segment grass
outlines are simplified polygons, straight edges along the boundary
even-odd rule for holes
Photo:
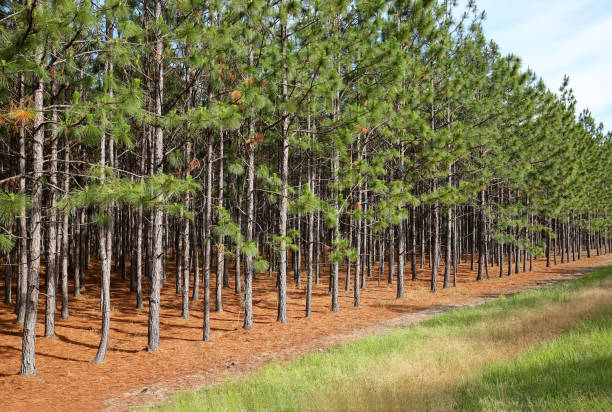
[[[272,363],[246,378],[193,392],[178,393],[168,404],[154,407],[149,410],[197,411],[382,410],[612,410],[612,270],[612,266],[592,272],[586,277],[495,300],[479,306],[441,314],[421,324],[331,347],[325,353],[313,353],[286,363]]]
[[[507,411],[531,410],[552,411],[612,411],[612,309],[605,307],[578,324],[569,331],[528,351],[512,361],[498,363],[490,367],[478,378],[459,389],[459,395],[461,410]]]

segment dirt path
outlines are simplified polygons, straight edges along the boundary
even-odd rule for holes
[[[352,307],[352,292],[341,292],[341,313],[330,313],[326,281],[315,287],[313,293],[313,318],[303,318],[303,288],[290,287],[288,308],[289,324],[282,325],[275,322],[276,296],[273,279],[259,274],[254,289],[255,328],[248,333],[241,329],[241,315],[238,297],[229,289],[224,290],[224,313],[211,313],[212,342],[201,342],[201,300],[191,303],[191,317],[187,320],[180,318],[180,297],[175,295],[173,278],[169,278],[163,291],[162,326],[162,350],[156,353],[146,353],[147,309],[136,311],[126,283],[113,276],[111,335],[106,363],[102,365],[93,365],[89,362],[95,354],[99,338],[99,291],[93,284],[89,285],[85,295],[71,300],[71,318],[66,320],[57,319],[57,338],[42,338],[43,324],[40,318],[37,343],[37,363],[41,375],[30,379],[16,375],[20,363],[21,328],[14,325],[15,316],[7,306],[0,306],[0,388],[4,410],[79,410],[124,410],[133,405],[144,405],[163,401],[181,388],[192,389],[248,374],[271,359],[286,359],[334,344],[381,332],[398,326],[419,322],[440,312],[464,306],[470,306],[498,296],[580,276],[587,270],[612,263],[612,254],[569,263],[546,269],[542,260],[536,261],[534,271],[500,279],[497,268],[492,268],[490,281],[476,282],[474,272],[469,270],[469,265],[461,265],[457,288],[442,290],[435,294],[430,294],[427,270],[419,271],[420,281],[406,281],[406,299],[395,300],[395,285],[389,285],[384,281],[378,287],[376,278],[369,279],[367,288],[362,292],[362,308]]]

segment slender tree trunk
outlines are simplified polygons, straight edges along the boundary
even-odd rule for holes
[[[56,203],[57,173],[57,150],[58,140],[57,125],[58,115],[54,104],[51,115],[50,132],[49,137],[51,144],[51,155],[49,173],[49,181],[51,185],[50,196],[50,207],[48,211],[48,233],[46,271],[46,296],[45,328],[44,337],[55,337],[55,318],[56,304],[57,284],[56,263],[57,249],[57,212],[55,208]],[[57,87],[55,79],[52,79],[51,92],[54,97],[57,93]]]
[[[345,291],[349,291],[350,287],[351,267],[351,263],[349,259],[348,258],[346,259],[347,265],[346,263],[347,269],[346,268],[345,286]],[[349,216],[348,219],[348,229],[349,233],[348,238],[348,247],[352,249],[353,243],[353,220],[351,216]]]
[[[439,226],[439,203],[437,199],[434,204],[433,211],[433,245],[432,256],[429,257],[432,262],[432,268],[431,287],[430,285],[431,292],[437,292],[437,283],[439,260],[439,249],[440,245]],[[436,191],[436,178],[434,178],[434,183],[433,190]]]
[[[546,267],[550,267],[551,265],[551,240],[550,231],[546,230],[545,229],[544,234],[546,238]],[[551,226],[550,219],[548,219],[548,225],[546,226]]]
[[[384,232],[383,230],[379,239],[379,261],[378,282],[377,281],[379,287],[381,284],[381,279],[384,274],[385,260],[385,252],[384,247],[385,243]]]
[[[160,347],[160,311],[161,285],[164,274],[163,258],[164,254],[163,239],[163,227],[164,221],[162,208],[156,208],[154,212],[152,244],[153,262],[150,285],[148,328],[148,338],[147,351],[157,351]],[[163,47],[161,36],[156,33],[154,60],[156,75],[154,88],[155,92],[155,101],[154,108],[155,114],[158,118],[162,118],[162,109],[164,76],[162,59]],[[154,132],[154,162],[155,172],[159,173],[163,172],[163,158],[164,154],[163,137],[163,129],[161,125],[156,125]],[[154,16],[156,21],[161,18],[162,6],[162,0],[156,0]]]
[[[235,274],[234,272],[235,280],[235,293],[240,294],[242,291],[241,267],[241,255],[239,250],[236,250],[235,259]],[[238,226],[242,232],[242,213],[238,211]]]
[[[100,275],[101,289],[101,296],[102,327],[100,341],[96,355],[92,361],[92,363],[96,364],[104,362],[109,337],[110,327],[110,280],[112,244],[112,233],[110,233],[110,225],[103,221],[99,228],[100,240],[100,244],[101,276]],[[100,148],[100,163],[101,173],[100,184],[104,186],[107,163],[106,160],[106,140],[109,139],[109,146],[113,138],[106,134],[102,136]],[[113,36],[113,27],[107,16],[106,21],[106,35],[110,40]],[[111,206],[102,208],[101,212],[110,219],[112,215],[112,211]],[[109,76],[113,69],[111,61],[107,61],[105,69],[106,76]],[[109,147],[109,162],[112,168],[112,147]],[[113,90],[111,85],[109,88],[109,97],[112,99]]]
[[[445,260],[444,277],[443,288],[445,289],[450,287],[451,255],[452,239],[452,220],[453,222],[452,208],[449,206],[447,209],[446,223],[445,246]],[[447,184],[450,189],[452,186],[452,163],[448,168],[448,174]],[[447,115],[449,130],[450,128],[450,114]]]
[[[424,206],[420,206],[420,224],[421,222],[420,229],[420,261],[419,268],[423,270],[425,263],[425,210]]]
[[[411,225],[410,229],[411,251],[411,270],[412,280],[416,281],[418,277],[417,269],[416,254],[417,247],[416,242],[416,207],[412,205],[411,209],[410,218]]]
[[[401,220],[398,227],[399,232],[398,247],[398,266],[397,283],[396,298],[404,298],[404,277],[405,259],[406,249],[405,244],[406,240],[405,229],[406,220]]]
[[[22,342],[22,358],[20,374],[25,375],[37,375],[35,356],[36,329],[40,278],[41,238],[42,203],[42,180],[44,158],[43,153],[44,136],[43,93],[43,80],[39,78],[35,80],[34,103],[34,109],[36,113],[33,125],[34,132],[32,142],[32,205],[30,219],[30,232],[29,265],[25,314]],[[43,50],[39,47],[36,52],[36,59],[38,64],[42,60]],[[43,9],[42,2],[38,2],[36,6],[37,12],[42,13]]]
[[[84,228],[82,222],[84,218],[84,211],[77,209],[75,213],[73,225],[74,227],[75,237],[74,241],[75,245],[74,268],[74,296],[76,297],[80,296],[80,293],[84,285],[81,285],[82,273],[81,275],[82,263],[82,255],[84,254],[84,250],[85,246],[82,243],[82,229],[84,232]]]
[[[479,195],[480,211],[479,215],[480,217],[480,221],[478,226],[479,234],[478,238],[479,242],[478,269],[477,281],[483,281],[483,270],[485,269],[486,259],[486,222],[484,206],[485,204],[485,190],[481,190]]]
[[[26,304],[28,296],[28,280],[29,276],[28,265],[28,254],[27,239],[28,241],[26,210],[22,207],[19,213],[19,275],[17,296],[16,300],[17,316],[16,324],[23,324],[25,318]],[[25,195],[26,189],[26,157],[25,134],[25,126],[21,125],[19,129],[19,188],[21,193]],[[24,87],[24,74],[19,74],[19,83],[20,107],[23,103]]]
[[[12,256],[12,252],[8,252],[6,258],[6,263],[4,283],[4,302],[7,306],[12,304],[12,281],[13,275]],[[9,231],[9,235],[12,235],[11,231]]]
[[[280,260],[278,294],[277,321],[283,323],[287,323],[287,316],[286,312],[287,300],[286,282],[287,276],[287,249],[286,245],[287,227],[288,186],[289,172],[289,168],[288,164],[289,158],[289,119],[287,111],[283,111],[282,117],[281,164],[281,178],[282,184],[281,195],[279,198],[279,234],[280,238],[279,253]],[[286,104],[288,96],[287,69],[285,62],[283,63],[282,86],[282,91],[283,99]],[[287,32],[287,28],[285,24],[281,24],[282,58],[286,62]]]
[[[339,195],[338,191],[339,177],[340,153],[339,148],[334,144],[334,152],[332,160],[332,180],[334,189],[333,190],[333,206],[336,212],[334,220],[334,226],[333,231],[332,244],[335,245],[337,240],[340,238],[340,213],[338,199]],[[332,262],[331,283],[331,291],[332,295],[331,310],[333,312],[338,312],[340,309],[338,296],[339,292],[338,281],[339,263],[337,258]],[[335,97],[333,100],[333,119],[334,121],[338,120],[340,99],[338,90],[336,92]]]
[[[199,290],[200,268],[199,232],[197,220],[194,220],[193,229],[191,232],[192,242],[192,253],[194,265],[193,288],[191,300],[196,302],[199,298]],[[194,199],[194,205],[197,201]],[[193,218],[197,219],[197,215]]]
[[[255,208],[255,194],[254,190],[255,176],[255,116],[254,109],[251,107],[248,123],[248,131],[249,143],[247,143],[248,160],[247,173],[247,221],[246,242],[254,242]],[[250,254],[245,254],[245,272],[244,305],[244,315],[243,328],[247,330],[253,328],[253,295],[252,284],[254,273],[253,262],[253,256]],[[249,52],[249,66],[254,67],[254,51],[252,48]]]
[[[212,135],[209,135],[208,139],[207,162],[206,192],[205,225],[205,229],[203,243],[204,262],[203,273],[204,299],[203,300],[203,341],[210,341],[210,283],[211,261],[211,244],[212,214],[212,184],[213,162],[213,156]]]
[[[444,277],[443,288],[445,289],[450,287],[451,256],[452,236],[452,208],[448,206],[447,211],[446,225],[445,244],[445,260]],[[449,187],[451,184],[449,180]],[[450,181],[450,175],[449,178]]]
[[[455,206],[454,214],[455,218],[453,222],[454,227],[453,230],[453,287],[457,287],[458,259],[460,255],[459,248],[459,243],[458,239],[460,239],[459,232],[459,226],[457,222],[457,209]],[[501,264],[500,267],[504,267]]]
[[[395,273],[395,226],[391,225],[389,229],[390,233],[389,240],[389,259],[388,280],[388,284],[393,284],[393,280]]]
[[[247,181],[247,242],[254,242],[254,221],[255,217],[254,204],[254,193],[255,165],[254,152],[255,148],[253,143],[248,143],[248,154]],[[245,254],[245,279],[244,302],[244,316],[243,329],[251,329],[253,326],[253,309],[252,302],[253,298],[252,283],[254,273],[253,262],[252,264],[253,256],[250,254]],[[252,120],[249,128],[253,129]]]
[[[69,296],[68,283],[68,261],[70,253],[69,234],[69,215],[66,211],[63,215],[62,224],[62,265],[61,269],[62,279],[62,306],[61,315],[62,319],[67,319],[69,316]],[[68,194],[70,189],[70,149],[68,137],[65,134],[64,139],[64,170],[63,189],[65,194]]]
[[[182,312],[181,316],[185,319],[189,318],[189,296],[190,272],[190,219],[185,219],[183,223],[183,230],[182,237],[183,235],[184,259],[182,297]],[[189,205],[189,195],[186,195],[186,204]]]
[[[315,226],[314,228],[315,220],[315,213],[313,209],[308,212],[308,258],[306,298],[306,302],[305,317],[311,317],[311,308],[313,281],[314,259]],[[314,154],[311,151],[308,161],[308,188],[311,193],[315,194],[315,180],[314,176],[315,172],[315,167],[313,158]],[[309,134],[308,136],[312,139],[312,135],[310,134],[311,126],[311,117],[309,111],[307,121],[307,130]]]
[[[306,317],[311,317],[312,285],[313,281],[314,257],[314,223],[315,212],[311,210],[308,214],[309,223],[308,224],[308,268],[307,279],[306,302]],[[312,193],[314,193],[314,168],[311,158],[309,170],[309,188]]]
[[[476,244],[476,232],[477,228],[476,217],[476,209],[472,207],[472,217],[471,238],[471,242],[470,265],[470,270],[473,271],[475,267],[474,262],[475,262]]]
[[[223,299],[222,295],[223,285],[223,278],[225,258],[224,241],[223,236],[218,237],[217,250],[217,263],[216,284],[215,307],[215,312],[223,312]],[[219,208],[223,208],[224,198],[223,200],[224,180],[224,171],[223,167],[224,163],[223,156],[224,158],[224,153],[223,130],[219,134],[219,155],[218,188],[218,204]]]
[[[181,294],[183,282],[182,283],[183,265],[184,260],[183,253],[183,245],[184,239],[182,235],[182,229],[183,225],[184,215],[181,213],[178,220],[174,238],[174,252],[176,264],[175,292],[175,294]]]

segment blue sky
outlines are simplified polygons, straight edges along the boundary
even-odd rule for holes
[[[597,122],[603,122],[605,130],[612,130],[612,0],[476,0],[478,9],[486,11],[487,17],[483,25],[487,37],[492,39],[500,46],[503,53],[514,53],[522,59],[523,67],[529,67],[540,76],[551,90],[557,91],[565,73],[570,77],[570,86],[573,90],[578,102],[578,111],[589,107]]]

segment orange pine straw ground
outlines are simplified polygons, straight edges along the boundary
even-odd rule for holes
[[[21,357],[21,327],[14,324],[16,317],[9,306],[0,304],[0,395],[3,410],[57,411],[120,410],[133,405],[159,401],[182,387],[192,388],[243,374],[271,358],[284,358],[325,345],[325,336],[347,334],[383,321],[437,306],[461,303],[472,303],[501,294],[534,287],[590,268],[612,263],[612,255],[605,255],[546,268],[544,258],[534,261],[534,271],[498,279],[498,267],[490,268],[491,279],[480,282],[475,282],[476,272],[469,270],[469,264],[460,264],[457,287],[443,290],[441,275],[438,293],[429,292],[429,268],[419,270],[420,281],[410,282],[409,264],[406,272],[405,299],[396,300],[396,284],[390,285],[384,280],[377,286],[377,267],[361,295],[362,308],[353,308],[353,291],[344,292],[344,272],[341,277],[340,313],[331,313],[328,290],[328,266],[322,266],[322,283],[313,288],[312,319],[304,318],[305,280],[298,289],[291,278],[288,282],[288,324],[277,324],[275,279],[259,273],[254,283],[254,329],[248,332],[242,329],[242,314],[239,297],[233,293],[233,275],[230,270],[231,289],[223,289],[224,313],[211,312],[211,342],[202,342],[202,299],[190,303],[190,318],[186,320],[180,317],[181,296],[175,295],[174,272],[169,260],[169,275],[162,292],[161,328],[162,350],[150,354],[144,349],[147,342],[147,283],[143,284],[145,307],[137,312],[135,308],[135,296],[129,292],[129,281],[122,281],[117,273],[112,274],[111,298],[112,302],[109,350],[104,365],[94,365],[90,363],[96,353],[101,325],[98,284],[92,280],[100,270],[97,263],[90,265],[87,288],[80,298],[70,297],[70,317],[65,321],[56,313],[56,338],[44,338],[44,296],[41,289],[36,346],[37,366],[40,376],[24,377],[17,375]],[[214,279],[211,294],[211,309],[214,310]]]

